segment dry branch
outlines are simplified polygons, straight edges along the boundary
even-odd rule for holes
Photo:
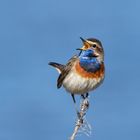
[[[79,129],[84,126],[83,125],[83,124],[85,120],[84,121],[84,116],[85,116],[87,111],[89,107],[89,102],[88,98],[85,98],[82,102],[80,106],[80,112],[78,113],[78,117],[76,123],[73,133],[70,138],[70,140],[74,140],[77,134]]]

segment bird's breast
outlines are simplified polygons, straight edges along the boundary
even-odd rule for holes
[[[102,82],[104,78],[104,65],[101,66],[100,70],[95,72],[95,73],[85,71],[79,64],[80,63],[75,63],[75,64],[69,73],[66,77],[63,82],[63,85],[68,92],[75,94],[83,94],[88,92],[94,89],[99,86]]]

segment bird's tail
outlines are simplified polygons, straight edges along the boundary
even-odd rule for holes
[[[55,68],[60,74],[62,72],[65,66],[66,65],[64,65],[57,63],[53,62],[49,62],[48,64],[54,67],[55,67]]]

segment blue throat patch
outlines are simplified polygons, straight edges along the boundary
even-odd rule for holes
[[[80,65],[85,71],[90,72],[95,72],[100,69],[101,64],[100,64],[96,58],[97,57],[93,57],[94,51],[89,49],[90,50],[82,51],[82,52],[79,57],[80,63]]]

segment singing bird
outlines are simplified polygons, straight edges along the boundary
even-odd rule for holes
[[[81,50],[80,51],[79,55],[75,55],[70,59],[66,65],[64,65],[54,62],[50,62],[49,65],[50,65],[57,69],[60,75],[59,76],[57,82],[57,88],[59,88],[62,86],[71,94],[74,102],[75,104],[75,96],[73,95],[80,95],[84,98],[88,97],[88,93],[93,90],[95,89],[103,82],[105,74],[104,59],[104,51],[101,43],[98,39],[92,38],[84,39],[81,37],[79,38],[82,40],[83,44],[82,48],[78,48],[77,50]]]

